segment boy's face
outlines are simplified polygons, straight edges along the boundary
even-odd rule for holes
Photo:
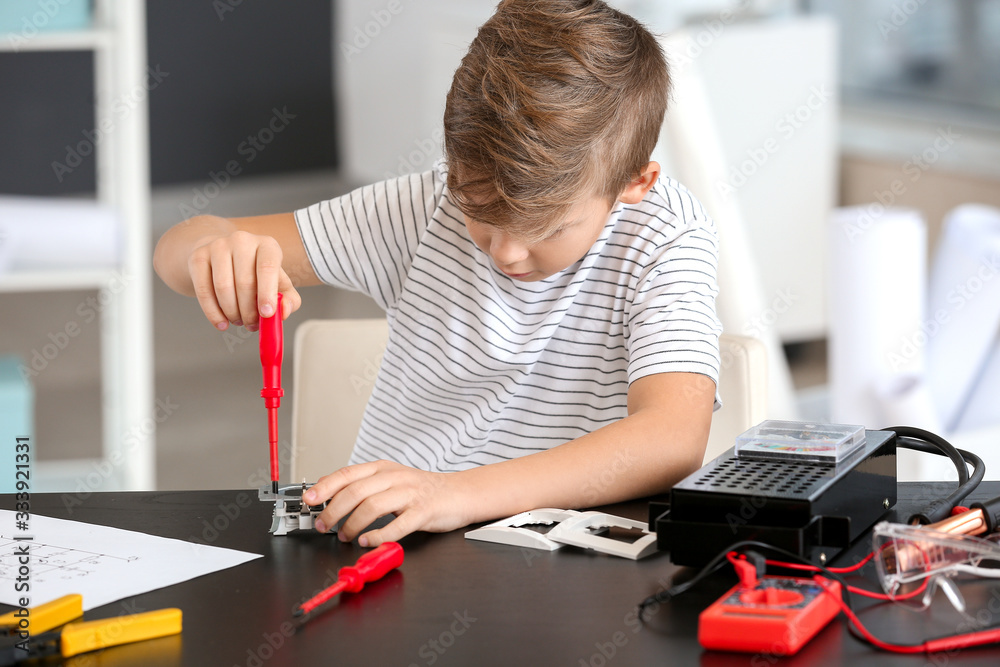
[[[605,198],[595,196],[572,207],[563,220],[553,221],[549,233],[541,241],[527,242],[509,234],[492,225],[478,222],[463,214],[466,226],[472,239],[479,248],[489,256],[500,271],[515,280],[529,282],[541,280],[564,270],[585,256],[601,234],[612,207]]]

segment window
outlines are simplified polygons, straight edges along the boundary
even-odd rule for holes
[[[841,72],[844,100],[849,105],[885,105],[903,108],[911,114],[935,119],[952,118],[957,112],[966,122],[1000,127],[1000,0],[808,0],[804,3],[808,11],[832,15],[839,21],[841,33]]]

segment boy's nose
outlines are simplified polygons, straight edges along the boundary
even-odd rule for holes
[[[516,264],[518,262],[522,261],[528,257],[528,249],[526,244],[513,238],[509,235],[502,232],[493,234],[490,244],[490,253],[496,264],[502,267]]]

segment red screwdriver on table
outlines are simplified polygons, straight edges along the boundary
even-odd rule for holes
[[[260,318],[259,335],[260,358],[263,372],[263,388],[260,396],[264,398],[268,414],[268,434],[270,449],[270,473],[273,493],[278,494],[279,478],[278,433],[278,411],[280,400],[284,393],[281,384],[281,369],[283,354],[282,296],[279,291],[277,295],[277,307],[273,316]]]
[[[341,568],[338,572],[338,581],[300,605],[292,614],[296,617],[303,616],[342,592],[360,592],[365,584],[379,579],[402,564],[405,555],[402,548],[397,542],[386,542],[360,557],[355,565]]]

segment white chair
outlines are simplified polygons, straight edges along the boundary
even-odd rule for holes
[[[294,361],[291,481],[313,481],[347,464],[388,338],[387,322],[383,319],[344,320],[309,320],[299,326],[295,336]],[[706,460],[710,460],[733,444],[737,435],[765,419],[767,395],[767,365],[765,345],[756,339],[725,334],[720,338],[721,366],[719,391],[724,407],[713,415]]]
[[[710,461],[735,444],[736,437],[753,426],[767,419],[768,383],[768,362],[766,345],[758,339],[739,335],[723,334],[720,338],[721,365],[718,391],[723,404],[722,408],[713,415],[709,439],[704,461]]]
[[[291,482],[312,481],[347,464],[354,446],[364,410],[371,393],[388,338],[388,327],[386,319],[338,319],[334,320],[308,320],[299,326],[295,335],[294,359],[291,476]]]

